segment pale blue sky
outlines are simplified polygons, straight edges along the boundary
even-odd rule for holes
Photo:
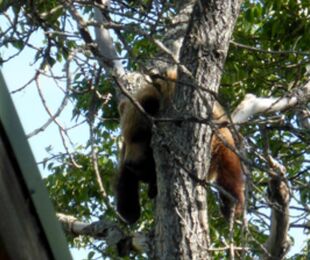
[[[25,89],[12,96],[18,113],[26,134],[41,126],[47,121],[49,117],[43,107],[34,83],[33,83]],[[10,91],[20,88],[34,76],[37,65],[32,65],[34,54],[33,50],[27,49],[18,56],[9,62],[4,64],[2,71],[5,79]],[[52,146],[54,153],[65,152],[62,143],[57,126],[52,123],[45,131],[38,134],[29,140],[34,155],[37,162],[41,161],[49,155],[44,148]],[[63,96],[62,92],[51,79],[44,78],[41,82],[42,89],[48,105],[52,112],[55,112],[59,106]],[[70,136],[75,144],[83,144],[88,137],[88,128],[85,126],[70,131]],[[295,245],[293,249],[290,253],[297,252],[302,248],[305,236],[300,229],[293,229],[294,233],[290,232],[295,238]],[[61,115],[60,120],[66,127],[70,126],[70,120],[72,116],[71,111],[72,106],[69,105]],[[79,251],[74,250],[73,256],[75,260],[85,259],[87,254],[84,250]],[[36,35],[32,38],[34,46],[36,44],[41,45],[40,37]],[[39,167],[42,175],[48,174],[48,172]],[[5,50],[5,55],[11,53],[7,50]],[[4,54],[4,50],[2,49],[0,54]]]
[[[25,133],[31,132],[44,124],[48,120],[48,115],[44,109],[40,100],[38,94],[35,84],[33,83],[22,91],[12,95],[13,100],[24,129]],[[4,65],[1,69],[8,87],[10,91],[20,88],[33,77],[37,66],[30,66],[34,56],[33,52],[28,49],[19,56]],[[57,126],[53,123],[43,132],[41,132],[28,140],[34,155],[37,162],[41,161],[48,156],[45,147],[52,146],[54,153],[65,152],[62,143]],[[55,112],[59,106],[63,96],[63,93],[57,88],[52,80],[48,79],[44,79],[41,83],[42,89],[48,105],[53,112]],[[74,143],[83,143],[88,137],[88,131],[86,127],[80,127],[69,132]],[[60,116],[60,121],[64,123],[69,122],[72,116],[71,111],[72,106],[68,106]],[[87,258],[87,252],[84,250],[79,250],[75,249],[71,250],[74,260],[81,260]],[[44,177],[48,174],[47,170],[44,170],[43,167],[39,167],[41,173]]]
[[[13,95],[13,100],[26,133],[28,133],[39,127],[47,121],[48,115],[45,111],[39,98],[35,85],[32,84],[24,90],[18,93]],[[36,67],[29,65],[33,58],[33,54],[31,52],[27,51],[3,66],[2,71],[7,84],[11,91],[23,86],[34,75]],[[45,149],[47,147],[52,145],[54,153],[64,152],[64,150],[58,129],[53,123],[47,129],[29,140],[29,141],[37,162],[42,161],[48,154]],[[49,106],[54,113],[59,106],[62,99],[63,94],[55,85],[52,80],[46,79],[40,84],[44,86],[43,91]],[[300,250],[303,246],[303,242],[306,238],[300,229],[295,229],[289,233],[295,237],[295,245],[290,252],[290,255]],[[69,133],[75,143],[82,143],[88,138],[88,131],[86,127],[78,128]],[[83,250],[72,250],[74,260],[79,260],[86,259],[87,253]],[[62,122],[70,122],[71,116],[70,105],[62,114],[60,118]],[[39,167],[42,175],[48,174],[48,172]]]

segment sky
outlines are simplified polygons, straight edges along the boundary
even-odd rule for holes
[[[38,95],[35,84],[32,84],[24,90],[12,95],[16,108],[26,134],[42,126],[48,119],[48,115],[44,109]],[[18,57],[7,63],[2,68],[2,72],[10,91],[12,91],[21,87],[33,77],[36,68],[30,64],[33,58],[33,53],[30,51],[26,51]],[[59,133],[58,128],[52,123],[46,130],[33,137],[28,139],[36,160],[38,162],[49,156],[45,148],[52,145],[53,152],[65,152]],[[63,93],[55,85],[52,80],[45,79],[42,82],[44,97],[45,95],[47,103],[53,112],[55,112],[59,106],[63,96]],[[88,130],[83,127],[70,132],[70,136],[75,143],[80,143],[87,139],[88,135]],[[303,245],[302,241],[303,241],[305,237],[302,233],[299,233],[297,228],[293,234],[295,238],[295,245],[289,253],[292,254],[299,251]],[[85,250],[80,250],[74,249],[72,252],[74,260],[79,260],[86,259],[87,253]],[[60,118],[61,122],[70,122],[72,105],[69,105],[67,109],[61,114]],[[48,173],[40,164],[39,166],[42,176],[46,176]]]
[[[49,115],[45,110],[39,97],[37,89],[34,82],[24,89],[12,95],[13,101],[15,105],[24,129],[25,133],[28,134],[34,130],[41,127],[49,119]],[[38,65],[32,65],[34,53],[28,49],[27,49],[17,57],[7,63],[6,62],[2,68],[3,74],[10,91],[18,89],[31,79],[34,75]],[[39,133],[28,140],[32,148],[36,161],[39,162],[50,155],[46,151],[46,147],[51,147],[53,152],[65,152],[59,133],[58,127],[53,123],[44,131]],[[60,105],[64,95],[62,91],[56,86],[53,80],[46,78],[40,78],[40,84],[47,105],[53,114],[56,112]],[[78,144],[88,139],[88,128],[85,126],[70,130],[70,136],[74,144]],[[75,122],[69,123],[72,117],[72,110],[73,106],[70,102],[60,115],[59,120],[64,128],[69,127],[75,124]]]
[[[40,127],[47,121],[49,117],[43,107],[34,82],[25,89],[11,96],[12,97],[25,132],[27,134]],[[32,65],[34,56],[34,51],[27,49],[18,56],[9,62],[4,64],[1,69],[10,91],[16,90],[22,86],[34,76],[37,65]],[[50,156],[45,148],[50,147],[54,153],[65,152],[59,133],[58,127],[52,123],[46,130],[29,139],[28,140],[34,155],[37,162],[41,162],[45,158]],[[44,78],[40,83],[48,106],[53,113],[58,109],[63,97],[63,93],[55,84],[51,79]],[[70,136],[74,144],[79,144],[88,139],[88,130],[86,126],[83,126],[70,131]],[[299,229],[295,229],[293,235],[296,241],[294,246],[290,253],[298,252],[303,245],[302,242],[306,238]],[[68,127],[71,125],[65,125],[65,122],[69,123],[72,116],[72,104],[69,104],[58,119],[64,124],[64,127]],[[83,250],[72,250],[74,260],[79,260],[86,259],[87,252]],[[41,41],[38,35],[34,35],[33,44],[41,45]],[[42,168],[42,164],[38,166],[43,177],[48,174],[47,170]],[[5,50],[7,56],[11,51]],[[61,68],[57,70],[60,72]],[[0,18],[0,23],[2,22]]]
[[[27,134],[40,127],[47,121],[49,117],[43,106],[38,94],[35,84],[32,84],[24,90],[12,95],[13,101],[25,132]],[[36,68],[36,66],[31,65],[34,56],[33,52],[28,49],[20,54],[20,55],[4,65],[1,69],[7,85],[10,91],[18,89],[31,79],[34,75]],[[51,124],[46,130],[29,139],[28,140],[35,158],[36,162],[40,162],[45,158],[49,156],[45,148],[52,146],[52,151],[56,154],[59,152],[65,152],[59,133],[58,127],[55,126],[55,124]],[[44,96],[46,97],[47,104],[54,113],[59,106],[63,96],[62,91],[56,87],[53,81],[49,79],[44,79],[42,82]],[[84,126],[71,131],[70,136],[74,143],[80,143],[88,138],[88,131]],[[74,260],[78,260],[87,259],[87,252],[84,250],[72,249],[71,252]],[[60,122],[70,122],[72,105],[69,105],[60,116]],[[43,165],[39,163],[39,169],[42,176],[46,176],[49,172],[41,166]]]

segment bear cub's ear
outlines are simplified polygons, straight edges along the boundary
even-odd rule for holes
[[[127,101],[125,100],[121,100],[119,103],[118,108],[119,114],[122,115],[124,113],[126,106]]]

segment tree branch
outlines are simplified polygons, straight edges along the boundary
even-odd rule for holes
[[[234,46],[242,48],[247,50],[264,53],[271,54],[283,55],[284,54],[293,54],[305,56],[309,56],[310,54],[310,52],[306,52],[290,50],[283,50],[279,51],[271,50],[267,50],[260,48],[255,47],[243,44],[235,42],[236,41],[230,41],[230,43]]]
[[[284,166],[280,164],[274,159],[269,155],[269,162],[273,168],[280,172],[279,176],[271,172],[272,177],[269,183],[269,188],[268,193],[272,211],[271,216],[270,234],[268,239],[264,246],[266,250],[264,260],[270,260],[275,259],[280,260],[284,258],[288,251],[291,245],[291,241],[288,237],[289,221],[289,211],[290,191],[286,181],[285,182],[284,175],[286,171]]]
[[[120,77],[124,75],[125,71],[119,58],[114,47],[112,38],[108,30],[102,25],[108,21],[108,10],[110,6],[110,0],[96,0],[96,7],[94,8],[95,20],[101,25],[100,27],[96,26],[95,29],[96,41],[100,54],[106,59],[112,61],[112,67],[107,69],[112,69],[115,74]],[[106,69],[106,64],[102,64]]]
[[[149,252],[150,240],[149,236],[140,232],[129,235],[119,228],[115,223],[105,220],[96,221],[92,223],[86,223],[78,220],[74,216],[66,215],[61,213],[57,213],[57,217],[63,227],[64,231],[68,234],[75,236],[83,235],[93,237],[97,239],[105,240],[105,241],[109,247],[114,247],[117,249],[119,256],[128,256],[131,251],[148,253]]]
[[[254,115],[260,113],[265,113],[276,112],[281,111],[290,107],[295,106],[298,102],[307,101],[310,99],[310,80],[304,86],[293,93],[287,97],[277,98],[273,97],[267,98],[257,97],[252,94],[247,94],[244,99],[237,107],[232,114],[232,122],[235,123],[240,124],[248,121],[249,118]]]

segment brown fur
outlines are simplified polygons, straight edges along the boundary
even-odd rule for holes
[[[121,119],[120,123],[123,137],[123,145],[120,163],[120,171],[116,188],[117,194],[117,208],[122,217],[129,223],[133,223],[137,221],[140,215],[139,190],[139,181],[147,183],[149,187],[148,196],[153,199],[157,193],[155,164],[151,144],[152,128],[148,120],[136,107],[130,100],[126,99],[119,103],[119,111]],[[242,211],[244,203],[244,180],[239,157],[229,148],[224,144],[226,143],[232,148],[236,148],[233,136],[228,128],[220,128],[218,132],[218,136],[214,133],[211,140],[211,164],[207,179],[215,181],[222,189],[228,192],[237,200],[235,213],[239,216]],[[170,102],[175,89],[176,70],[168,70],[164,78],[153,79],[153,86],[150,85],[140,90],[134,95],[134,99],[143,107],[145,111],[152,116],[157,116],[161,108]],[[220,192],[220,196],[222,201],[221,211],[226,218],[230,217],[234,204],[224,193]],[[213,118],[219,122],[223,122],[228,121],[221,106],[216,102],[213,109]]]
[[[139,187],[139,182],[144,182],[148,184],[148,196],[153,199],[157,194],[155,165],[152,148],[150,146],[152,130],[150,123],[146,117],[141,113],[131,101],[125,99],[119,103],[120,122],[123,138],[123,145],[121,153],[120,168],[116,189],[117,197],[117,210],[124,219],[127,222],[131,224],[137,221],[140,216]],[[156,88],[148,86],[138,91],[134,97],[135,101],[139,102],[140,104],[147,113],[153,116],[157,115],[161,106],[161,94]]]
[[[238,216],[242,214],[244,206],[244,184],[244,177],[240,159],[236,153],[236,147],[234,138],[228,127],[221,127],[213,133],[211,140],[211,158],[210,167],[208,175],[208,179],[211,181],[215,181],[220,187],[233,196],[236,200],[236,204],[227,196],[224,193],[220,192],[220,196],[222,204],[221,207],[222,214],[228,219],[231,215],[235,205],[235,215]],[[212,115],[213,119],[218,123],[228,123],[229,121],[221,105],[215,101],[213,106]]]
[[[222,128],[218,130],[218,132],[213,134],[211,141],[211,162],[208,177],[209,180],[213,180],[222,188],[227,192],[231,194],[236,200],[235,215],[239,217],[243,210],[244,200],[244,177],[242,172],[240,159],[230,148],[234,149],[236,146],[232,134],[228,128]],[[227,196],[224,193],[220,192],[220,195],[222,202],[221,210],[223,214],[227,219],[231,216],[232,210],[234,206],[234,202]]]

